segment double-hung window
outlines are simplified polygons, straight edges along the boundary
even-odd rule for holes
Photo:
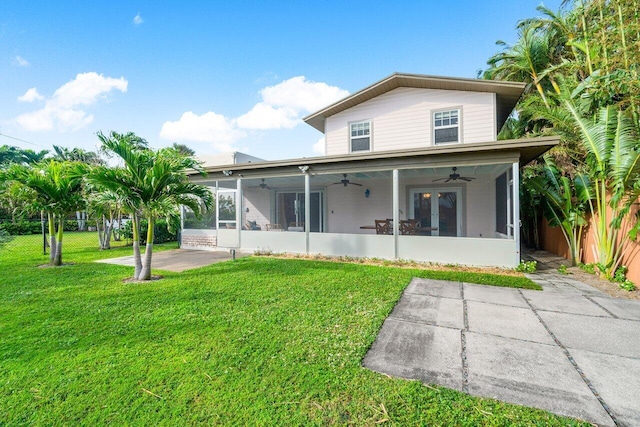
[[[460,119],[460,109],[455,109],[451,110],[434,112],[433,117],[434,140],[435,144],[454,143],[460,142],[460,133],[459,129]]]
[[[371,151],[371,121],[364,121],[360,122],[355,122],[350,124],[350,146],[351,152],[367,151]]]

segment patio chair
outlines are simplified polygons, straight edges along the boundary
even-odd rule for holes
[[[419,224],[417,220],[413,219],[408,219],[410,220],[401,220],[399,224],[399,228],[400,234],[405,235],[416,235],[418,234],[418,230]]]
[[[245,226],[244,229],[247,230],[261,230],[261,228],[258,224],[257,226],[257,221],[247,221]]]
[[[388,235],[393,233],[393,228],[392,230],[391,222],[388,220],[375,220],[376,234],[384,234]]]

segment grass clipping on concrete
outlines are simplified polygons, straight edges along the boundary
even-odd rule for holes
[[[61,268],[37,269],[40,256],[23,248],[17,249],[12,243],[0,250],[4,280],[0,286],[0,425],[191,425],[195,424],[254,425],[586,425],[539,410],[469,396],[459,392],[377,374],[361,367],[361,362],[384,321],[412,277],[430,272],[405,268],[252,257],[179,273],[163,272],[163,280],[140,284],[124,284],[121,280],[131,274],[131,268],[88,261],[124,253],[81,249],[66,254],[71,265]]]

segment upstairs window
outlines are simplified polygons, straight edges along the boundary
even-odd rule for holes
[[[350,123],[350,142],[351,152],[370,151],[371,147],[371,121],[362,121],[364,122]]]
[[[434,140],[435,144],[456,143],[460,142],[459,134],[459,126],[460,110],[458,109],[452,110],[435,112],[433,116],[434,120]]]

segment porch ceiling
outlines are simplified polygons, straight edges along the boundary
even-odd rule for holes
[[[297,176],[303,179],[300,167],[307,165],[312,176],[347,173],[352,174],[374,174],[387,173],[393,169],[407,170],[414,169],[426,169],[458,167],[475,166],[517,162],[523,165],[531,161],[559,143],[560,137],[544,137],[513,140],[496,141],[474,144],[460,144],[430,147],[419,150],[400,150],[336,156],[328,156],[214,166],[205,168],[209,175],[202,178],[194,172],[190,174],[193,181],[204,182],[219,180],[234,180],[239,177],[248,178],[265,178],[281,176]],[[437,173],[444,175],[442,171]]]

